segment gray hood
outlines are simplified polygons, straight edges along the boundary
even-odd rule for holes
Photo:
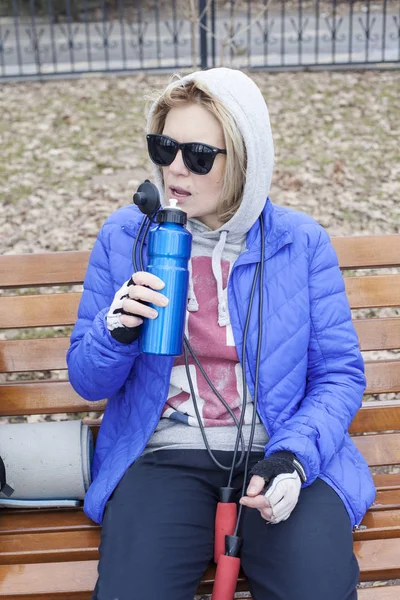
[[[212,265],[218,291],[218,322],[220,326],[228,326],[230,319],[222,285],[221,259],[226,242],[242,241],[263,210],[271,185],[274,157],[274,151],[268,109],[259,88],[250,78],[241,71],[227,68],[216,68],[205,71],[199,71],[172,82],[169,87],[180,87],[193,80],[199,81],[216,98],[223,103],[233,116],[244,140],[247,156],[247,169],[242,201],[237,211],[231,219],[216,231],[211,231],[205,226],[196,229],[197,239],[204,238],[215,240],[215,246],[212,257]],[[198,311],[198,303],[194,292],[190,261],[189,266],[190,273],[188,303],[188,311]],[[165,202],[161,170],[154,165],[155,180],[160,193],[162,206]],[[149,120],[157,104],[157,100],[150,109]],[[194,226],[197,220],[190,219],[188,225],[191,229],[190,220]]]
[[[245,142],[247,157],[247,173],[242,202],[238,210],[233,217],[217,231],[228,231],[228,239],[245,235],[256,221],[263,209],[270,189],[273,169],[274,151],[268,109],[264,99],[257,85],[246,75],[242,71],[226,68],[216,68],[205,71],[199,71],[172,82],[169,87],[179,87],[192,80],[199,81],[208,88],[209,92],[224,104],[234,117]],[[163,206],[165,201],[160,170],[154,165],[156,183],[161,195]],[[151,108],[149,118],[157,104],[157,100]]]

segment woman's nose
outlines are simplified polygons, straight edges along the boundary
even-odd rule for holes
[[[175,174],[180,174],[187,175],[189,172],[183,161],[183,158],[182,151],[179,149],[176,156],[174,160],[169,166],[170,171]]]

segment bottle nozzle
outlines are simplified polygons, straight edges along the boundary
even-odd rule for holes
[[[169,198],[169,205],[164,207],[157,215],[156,219],[158,223],[163,223],[167,222],[180,224],[185,226],[187,222],[187,215],[185,211],[181,209],[181,207],[177,206],[177,199],[173,198]]]
[[[153,215],[160,207],[159,194],[158,190],[155,185],[150,182],[149,180],[145,180],[145,182],[141,184],[136,192],[134,193],[133,198],[134,203],[138,206],[141,212],[149,216]]]

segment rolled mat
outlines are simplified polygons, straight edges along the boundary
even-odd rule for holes
[[[53,422],[8,424],[0,426],[0,454],[5,464],[7,483],[15,490],[10,498],[0,497],[0,506],[32,507],[77,505],[77,501],[82,500],[91,482],[91,465],[93,454],[93,439],[91,429],[78,420]]]

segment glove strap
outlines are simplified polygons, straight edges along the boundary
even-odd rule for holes
[[[295,456],[294,457],[293,462],[293,466],[297,472],[303,484],[307,481],[307,479],[305,471],[303,466],[300,461],[299,462]]]

